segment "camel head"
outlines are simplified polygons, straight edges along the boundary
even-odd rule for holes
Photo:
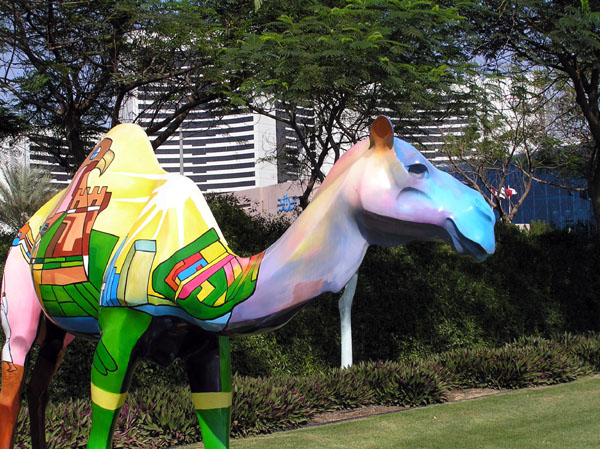
[[[468,254],[480,260],[493,253],[495,248],[494,228],[495,218],[491,208],[479,193],[460,182],[452,176],[436,168],[418,151],[411,145],[393,136],[393,129],[389,120],[382,116],[372,124],[368,145],[365,141],[360,164],[353,164],[361,180],[352,196],[357,198],[353,203],[361,232],[369,244],[392,246],[416,239],[441,239],[450,243],[459,253]]]

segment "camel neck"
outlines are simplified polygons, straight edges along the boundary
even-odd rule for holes
[[[349,206],[341,199],[341,195],[328,194],[317,197],[289,228],[280,239],[267,249],[259,271],[255,293],[250,298],[236,306],[233,312],[226,331],[243,333],[280,326],[286,322],[297,312],[299,308],[313,298],[324,292],[341,290],[351,277],[358,269],[368,246],[361,234]]]

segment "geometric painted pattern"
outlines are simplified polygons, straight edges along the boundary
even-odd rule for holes
[[[152,279],[152,286],[155,291],[174,301],[183,309],[196,318],[204,320],[214,319],[227,313],[236,305],[248,298],[255,291],[259,267],[265,252],[248,258],[242,258],[234,255],[220,242],[218,234],[214,229],[210,229],[190,244],[182,248],[155,268]]]

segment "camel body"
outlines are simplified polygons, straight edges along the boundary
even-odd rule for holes
[[[92,429],[87,448],[110,448],[115,419],[124,402],[133,368],[138,358],[148,358],[165,365],[180,356],[185,362],[196,410],[207,449],[229,448],[229,426],[232,396],[228,337],[273,329],[285,324],[307,301],[326,291],[339,291],[356,272],[369,244],[396,245],[415,239],[445,239],[459,251],[481,258],[494,251],[494,215],[480,195],[432,166],[415,148],[393,137],[392,126],[385,117],[378,118],[372,126],[370,138],[356,144],[336,163],[312,202],[283,236],[266,251],[248,258],[239,257],[229,249],[202,195],[190,179],[160,169],[145,133],[136,125],[120,125],[109,132],[81,166],[70,185],[39,210],[21,229],[9,252],[2,284],[2,323],[7,339],[2,354],[3,389],[0,398],[0,449],[11,448],[26,357],[38,333],[42,348],[28,389],[33,448],[45,448],[44,419],[48,384],[72,335],[99,338],[92,366]]]

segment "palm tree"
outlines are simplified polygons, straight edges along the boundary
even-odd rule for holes
[[[52,182],[49,172],[38,168],[32,168],[24,164],[10,163],[1,168],[2,178],[0,182],[0,222],[10,229],[10,231],[16,233],[27,220],[47,201],[59,190]]]

